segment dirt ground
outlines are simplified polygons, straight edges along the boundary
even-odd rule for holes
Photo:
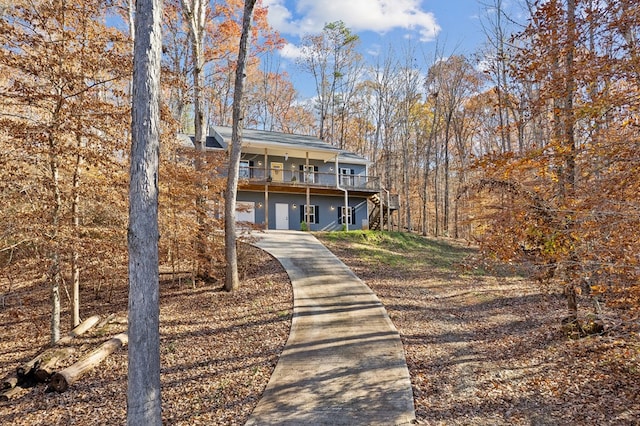
[[[562,330],[561,320],[566,311],[564,298],[558,293],[543,290],[534,283],[516,276],[472,273],[462,265],[452,269],[439,267],[437,263],[411,262],[409,267],[390,267],[379,261],[367,260],[347,243],[322,241],[365,281],[380,298],[402,337],[413,387],[418,424],[442,425],[640,425],[640,343],[637,318],[621,328],[619,322],[625,313],[606,311],[609,333],[578,340],[569,340]],[[398,253],[411,258],[412,253]]]
[[[279,263],[258,249],[250,249],[245,261],[245,276],[237,293],[229,294],[214,286],[194,288],[191,282],[175,283],[167,281],[161,283],[161,366],[163,423],[174,425],[243,425],[262,394],[288,336],[292,311],[292,294],[289,279]],[[44,384],[26,390],[8,402],[0,402],[0,425],[126,425],[126,349],[122,348],[113,354],[97,369],[89,373],[63,393],[46,393]],[[20,363],[28,361],[48,344],[48,294],[45,284],[14,287],[10,294],[4,293],[4,306],[0,305],[0,322],[2,329],[0,344],[0,379],[13,372]],[[116,315],[108,325],[72,342],[77,354],[85,353],[111,336],[126,330],[127,288],[124,280],[114,280],[100,289],[89,285],[82,293],[84,316],[100,314],[105,318],[112,313]],[[63,322],[68,325],[69,318],[65,315]]]
[[[379,259],[363,257],[352,245],[340,242],[324,242],[378,294],[403,339],[413,387],[417,419],[421,425],[640,425],[640,341],[636,319],[623,320],[624,312],[604,311],[609,331],[605,335],[570,341],[559,327],[565,304],[559,293],[544,291],[529,281],[507,274],[475,273],[463,264],[453,268],[424,260],[412,252],[384,249],[388,254],[405,259],[401,265],[390,265]],[[161,343],[163,423],[181,425],[243,425],[259,399],[288,335],[292,309],[292,296],[289,280],[279,264],[264,253],[253,251],[240,292],[230,295],[216,288],[164,282],[161,288]],[[8,402],[0,402],[0,425],[62,425],[125,424],[126,411],[126,349],[120,349],[98,368],[62,394],[46,393],[43,384],[27,390]],[[0,378],[14,371],[17,365],[33,357],[48,340],[48,291],[42,283],[2,292],[0,356]],[[85,289],[83,314],[117,315],[108,326],[72,343],[80,354],[126,328],[126,287],[122,279],[105,286]]]

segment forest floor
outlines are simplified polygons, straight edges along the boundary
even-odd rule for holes
[[[622,313],[605,309],[604,316],[610,329],[607,334],[575,340],[569,340],[561,328],[561,319],[566,314],[565,300],[559,292],[541,289],[537,284],[507,271],[484,272],[472,258],[477,252],[465,246],[402,234],[359,233],[318,235],[322,242],[351,268],[380,298],[402,338],[413,388],[417,420],[421,425],[640,425],[640,340],[638,319],[622,321]]]
[[[507,271],[487,272],[469,259],[477,253],[469,247],[407,235],[353,232],[321,234],[317,236],[378,294],[400,334],[405,348],[413,389],[418,423],[434,425],[475,425],[640,424],[640,338],[637,319],[624,319],[621,312],[604,309],[608,332],[603,335],[570,341],[560,328],[565,309],[561,293],[544,288]],[[276,261],[253,247],[245,253],[241,289],[235,294],[224,293],[218,286],[194,287],[189,283],[161,283],[161,357],[163,412],[163,424],[243,425],[258,401],[288,336],[292,310],[292,294],[288,277]],[[0,423],[21,425],[52,424],[62,425],[125,424],[126,411],[126,349],[120,349],[63,394],[45,393],[43,385],[28,389],[9,402],[0,402]],[[0,379],[48,344],[48,290],[42,282],[10,288],[0,283],[1,299]],[[80,354],[126,329],[126,279],[119,279],[99,287],[85,288],[83,311],[87,316],[117,314],[107,327],[72,342]]]
[[[222,291],[219,285],[194,287],[190,281],[181,283],[161,281],[160,317],[161,351],[161,369],[163,425],[243,425],[260,398],[288,337],[292,314],[292,293],[289,279],[279,263],[267,254],[256,248],[244,246],[241,268],[241,289],[232,294]],[[44,384],[27,389],[16,398],[0,404],[0,425],[126,425],[127,351],[121,348],[63,393],[46,393]],[[48,287],[41,282],[13,288],[10,294],[5,293],[4,305],[0,305],[0,380],[37,354],[48,343],[49,329]],[[85,353],[110,337],[126,330],[127,306],[127,287],[125,278],[111,280],[100,287],[85,286],[82,296],[82,311],[87,317],[96,314],[116,316],[107,327],[75,339],[72,344],[78,354]],[[65,296],[63,309],[68,312],[68,302]],[[70,320],[66,315],[62,322],[67,325]]]

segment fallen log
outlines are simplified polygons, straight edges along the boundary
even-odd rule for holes
[[[59,362],[71,356],[76,351],[71,347],[64,347],[52,352],[46,358],[42,358],[38,367],[33,374],[35,381],[42,383],[50,382],[49,380]]]
[[[56,391],[61,393],[67,390],[69,386],[78,381],[86,372],[90,371],[117,349],[128,343],[128,337],[126,333],[122,333],[105,342],[96,349],[82,358],[78,361],[70,366],[58,372],[54,373],[51,377],[48,391]]]
[[[112,321],[116,316],[116,314],[114,313],[112,313],[106,317],[101,321],[100,321],[96,327],[98,329],[100,329],[104,327]]]
[[[88,318],[84,321],[78,325],[66,336],[58,340],[56,343],[58,346],[67,344],[71,342],[74,338],[79,336],[83,334],[87,331],[94,327],[100,320],[100,315],[95,315]]]
[[[15,386],[1,393],[0,394],[0,402],[6,402],[24,392],[23,388],[19,386]]]
[[[60,346],[70,343],[76,337],[80,336],[93,327],[101,320],[99,314],[88,318],[76,327],[66,336],[58,340],[54,346],[48,348],[26,363],[16,368],[17,377],[17,381],[12,387],[23,384],[27,387],[32,386],[39,381],[36,373],[39,368],[51,368],[55,367],[55,363],[62,361],[66,357],[70,356],[72,352],[60,352]],[[53,364],[50,360],[54,360]]]
[[[18,380],[18,379],[17,375],[15,375],[7,378],[1,383],[0,384],[0,391],[13,388],[13,387],[17,386]]]

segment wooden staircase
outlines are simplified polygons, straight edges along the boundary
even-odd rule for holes
[[[380,194],[376,194],[368,199],[372,202],[374,206],[370,213],[369,218],[369,229],[374,230],[380,230],[380,218],[382,214],[382,224],[383,228],[386,226],[389,220],[389,211],[393,212],[398,209],[398,203],[397,196],[392,196],[388,207],[384,199],[380,197]]]

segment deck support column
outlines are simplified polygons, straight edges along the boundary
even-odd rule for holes
[[[265,181],[264,198],[265,230],[269,229],[269,186],[268,177],[268,159],[267,148],[265,148],[264,155],[264,177]]]
[[[305,222],[307,225],[307,230],[311,230],[309,221],[310,215],[310,188],[308,180],[309,166],[309,152],[306,152],[305,169],[303,173],[303,177],[305,182],[306,188],[306,199],[305,218]]]

